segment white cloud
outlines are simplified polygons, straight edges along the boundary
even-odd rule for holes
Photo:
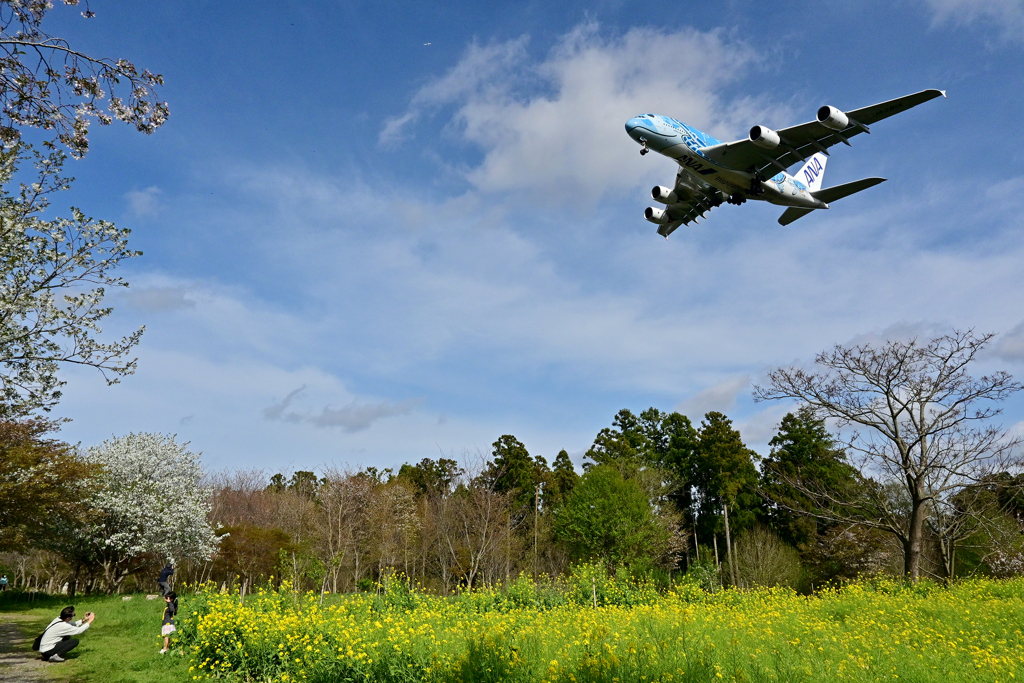
[[[794,405],[788,402],[773,402],[764,409],[738,421],[736,426],[746,444],[765,456],[770,450],[768,443],[777,433],[782,419],[787,413],[796,411]]]
[[[128,203],[129,209],[134,216],[141,217],[155,215],[160,208],[159,199],[162,191],[157,187],[151,186],[142,190],[131,190],[125,194],[125,198]]]
[[[923,0],[933,13],[935,24],[949,23],[958,26],[962,26],[980,23],[996,27],[1004,39],[1020,41],[1024,41],[1024,0]]]
[[[697,422],[707,413],[713,411],[727,413],[735,408],[740,394],[744,393],[750,389],[750,375],[742,375],[728,378],[710,387],[705,388],[676,406],[675,411],[688,416]]]
[[[922,243],[949,221],[957,226],[973,218],[949,213],[960,206],[948,192],[923,207],[919,196],[908,194],[893,204],[864,201],[808,218],[783,231],[763,228],[778,210],[766,206],[723,207],[714,227],[690,229],[669,243],[621,228],[619,207],[607,203],[609,227],[577,219],[565,224],[561,233],[532,229],[541,219],[502,215],[512,209],[493,201],[490,214],[475,192],[438,203],[410,193],[399,202],[381,204],[381,193],[359,178],[332,177],[292,168],[229,175],[244,191],[242,202],[274,229],[258,236],[266,261],[290,274],[279,283],[283,295],[323,313],[320,318],[277,310],[267,335],[298,325],[292,339],[309,354],[339,353],[338,363],[396,378],[442,363],[481,359],[493,374],[543,366],[610,388],[679,394],[700,391],[729,373],[761,372],[761,364],[806,360],[833,344],[923,333],[951,324],[1005,330],[1006,302],[999,296],[1021,282],[1019,240],[1012,234],[977,235],[960,249],[931,249]],[[337,339],[330,352],[312,340],[328,337]],[[1003,217],[989,216],[986,224],[1000,225]],[[381,223],[381,215],[403,218]]]
[[[409,110],[403,115],[388,120],[380,135],[380,142],[387,145],[409,137],[408,128],[419,119],[424,110],[473,96],[480,97],[501,97],[510,85],[504,81],[527,60],[526,48],[529,39],[522,37],[516,40],[482,46],[476,40],[470,45],[461,60],[443,77],[435,80],[422,88],[413,96]]]
[[[380,419],[393,416],[406,415],[423,402],[423,399],[409,399],[396,403],[384,401],[374,404],[361,403],[356,401],[342,408],[336,409],[326,405],[319,414],[311,417],[306,420],[319,427],[329,427],[338,426],[349,432],[359,431],[367,428],[374,422]]]
[[[366,403],[354,398],[348,406],[338,409],[325,406],[319,413],[290,411],[291,404],[307,389],[305,384],[290,392],[282,401],[264,409],[262,414],[266,420],[282,420],[287,422],[312,424],[318,427],[340,427],[345,431],[350,433],[367,429],[376,421],[383,418],[408,414],[416,407],[422,403],[422,399],[411,399],[395,403],[386,400],[378,403]]]
[[[604,37],[595,23],[581,25],[563,37],[542,61],[530,58],[526,38],[489,46],[472,45],[459,63],[444,76],[427,85],[414,96],[408,111],[388,122],[381,141],[393,142],[428,110],[448,104],[456,108],[450,124],[460,137],[485,151],[483,162],[467,171],[465,176],[479,190],[490,193],[525,191],[550,199],[588,204],[613,188],[631,188],[652,174],[654,164],[639,157],[636,145],[624,135],[624,121],[648,110],[668,114],[718,136],[730,136],[753,120],[774,124],[785,120],[785,109],[762,98],[723,99],[720,93],[730,82],[756,66],[757,56],[751,48],[726,38],[720,31],[702,32],[690,29],[674,32],[637,27],[618,37]],[[660,173],[675,173],[663,164]]]
[[[114,292],[115,298],[119,298],[125,301],[130,305],[148,312],[161,312],[195,307],[195,301],[189,297],[190,287],[177,285],[179,286],[165,286],[131,287],[126,290]]]
[[[293,400],[306,390],[307,385],[304,384],[290,392],[279,402],[273,404],[264,409],[263,414],[264,419],[271,420],[275,420],[284,419],[288,421],[299,421],[290,416],[295,415],[296,419],[300,416],[287,412]]]
[[[999,358],[1008,361],[1024,362],[1024,321],[1009,331],[997,338],[994,348],[994,354]]]

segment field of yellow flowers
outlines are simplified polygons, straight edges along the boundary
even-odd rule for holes
[[[426,595],[397,582],[381,594],[334,596],[321,606],[315,595],[297,596],[286,590],[248,595],[242,605],[237,594],[200,593],[196,610],[183,620],[181,631],[192,651],[192,677],[261,681],[484,682],[493,681],[577,683],[671,681],[1013,681],[1024,674],[1024,581],[971,580],[948,587],[879,580],[860,583],[809,597],[778,589],[708,593],[692,585],[661,594],[643,588],[615,596],[615,586],[596,582],[555,601],[545,598],[532,582],[522,579],[505,591],[480,591],[449,598]]]

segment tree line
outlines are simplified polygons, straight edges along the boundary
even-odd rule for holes
[[[39,575],[63,573],[86,590],[118,590],[141,583],[169,556],[179,562],[179,581],[255,584],[286,579],[306,590],[358,591],[397,571],[440,593],[506,582],[520,576],[559,576],[575,563],[598,562],[608,570],[669,579],[690,571],[703,572],[710,584],[812,586],[879,572],[946,579],[977,573],[1004,576],[1020,571],[1024,554],[1024,485],[1015,438],[991,422],[999,402],[1020,387],[1004,372],[974,378],[967,370],[991,337],[956,331],[933,339],[834,349],[818,357],[815,369],[782,369],[769,375],[770,384],[754,390],[759,398],[798,397],[803,403],[782,419],[765,458],[750,449],[727,415],[709,411],[697,425],[679,412],[621,410],[595,437],[578,472],[564,449],[549,462],[512,435],[501,435],[486,453],[464,458],[428,458],[396,468],[329,469],[269,475],[259,470],[202,474],[196,456],[166,436],[128,435],[80,453],[44,435],[51,424],[36,420],[3,423],[3,497],[18,503],[4,508],[2,540],[8,550],[35,548]]]

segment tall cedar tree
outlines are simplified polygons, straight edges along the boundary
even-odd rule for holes
[[[738,431],[732,428],[731,420],[721,413],[708,412],[698,431],[698,442],[694,450],[690,471],[690,479],[698,495],[698,533],[705,542],[709,542],[711,534],[721,532],[721,515],[723,503],[728,504],[730,511],[730,523],[733,535],[739,530],[750,527],[757,521],[759,502],[757,494],[758,473],[754,463],[760,458],[755,452],[745,446]]]
[[[539,472],[537,465],[524,445],[512,435],[502,435],[492,446],[492,461],[484,475],[495,492],[511,494],[515,510],[520,510],[531,507],[535,494],[535,488],[540,482],[543,473]]]
[[[572,492],[580,479],[566,451],[564,449],[559,452],[554,461],[550,476],[550,484],[545,487],[544,498],[544,505],[549,509],[556,509],[561,506]]]
[[[699,442],[699,435],[689,418],[676,412],[662,416],[662,431],[665,435],[664,448],[659,454],[659,463],[668,480],[668,498],[675,506],[678,511],[689,517],[686,521],[687,527],[692,527],[693,488],[692,465]]]
[[[662,428],[663,414],[654,407],[641,413],[639,418],[627,409],[620,410],[616,415],[610,428],[603,428],[595,438],[593,444],[586,454],[587,458],[597,465],[606,464],[645,466],[656,464],[660,454],[666,447],[666,436]],[[592,466],[587,462],[585,469]]]
[[[837,446],[834,438],[826,429],[825,420],[817,417],[809,406],[801,406],[796,413],[788,413],[782,420],[777,434],[770,442],[771,452],[762,465],[761,491],[770,502],[767,515],[771,525],[784,540],[798,547],[814,541],[828,523],[813,516],[817,509],[815,501],[803,491],[809,488],[836,492],[845,498],[858,484],[859,474],[846,460],[845,451]]]

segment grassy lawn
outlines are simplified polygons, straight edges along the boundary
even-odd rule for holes
[[[172,651],[164,655],[157,654],[162,646],[160,630],[164,602],[160,600],[147,601],[143,595],[135,595],[131,601],[123,601],[120,596],[67,599],[41,598],[33,602],[0,600],[0,616],[13,613],[35,616],[38,621],[22,623],[22,629],[29,629],[33,638],[68,604],[74,604],[78,618],[91,610],[98,617],[88,631],[79,636],[80,644],[69,656],[65,663],[51,665],[46,669],[55,680],[79,683],[158,683],[190,680],[188,656],[172,642]]]

